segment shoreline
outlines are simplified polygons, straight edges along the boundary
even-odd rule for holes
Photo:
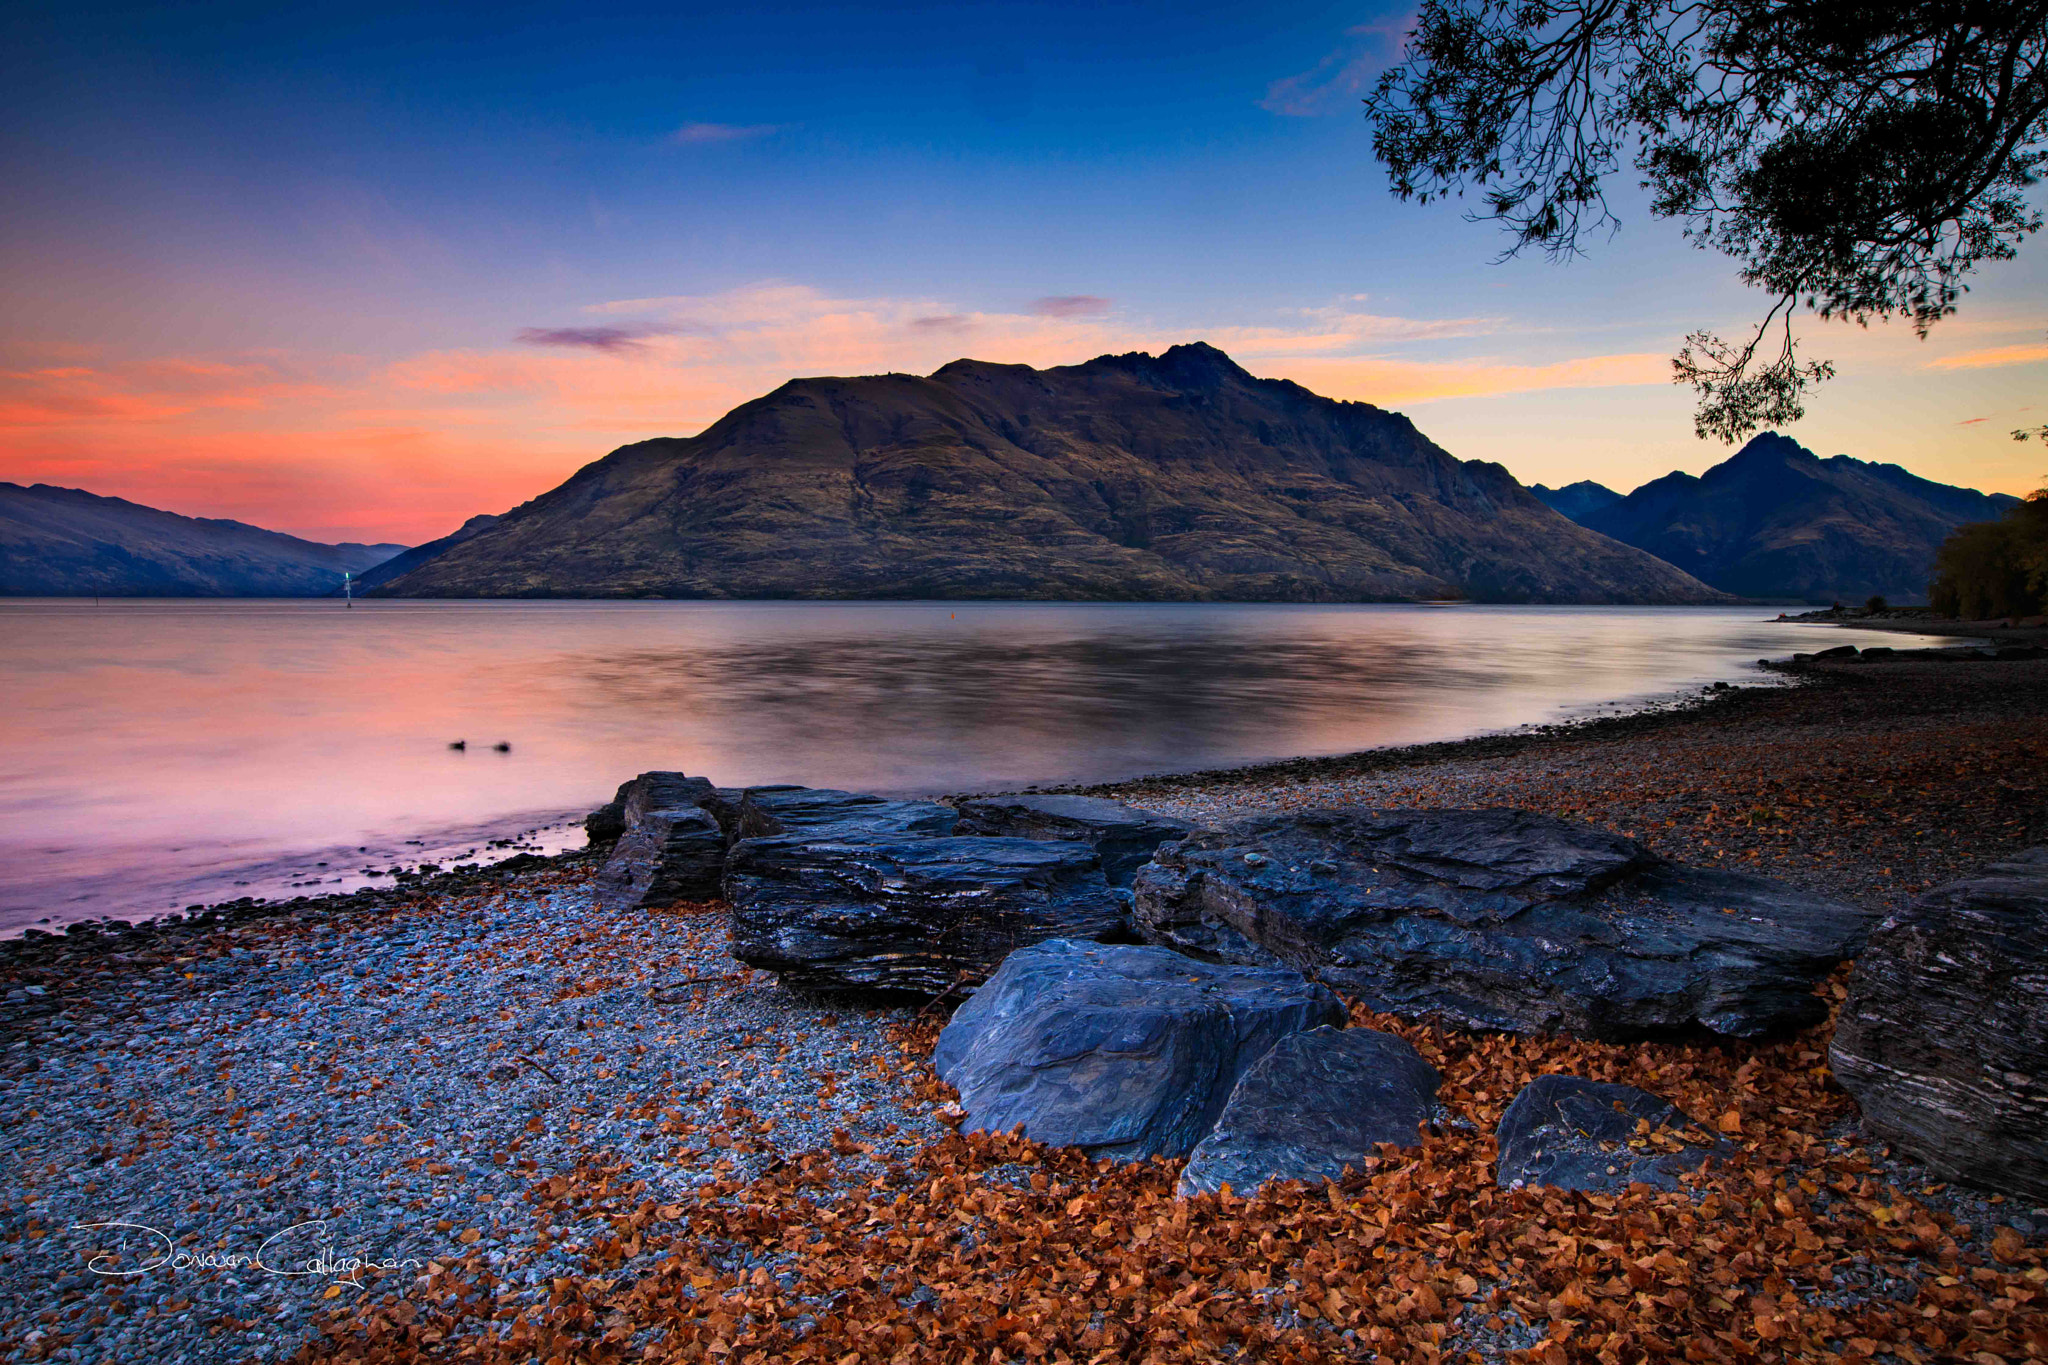
[[[1646,698],[1615,714],[1594,714],[1458,738],[1378,747],[1334,755],[1278,758],[1228,767],[1146,774],[1100,782],[1033,784],[987,792],[912,793],[917,796],[950,801],[1000,793],[1073,794],[1111,797],[1144,806],[1146,799],[1184,790],[1224,789],[1398,771],[1460,761],[1512,758],[1560,745],[1620,743],[1746,707],[1750,695],[1780,693],[1837,676],[1834,667],[1815,667],[1798,654],[1791,659],[1757,659],[1757,667],[1783,680],[1765,685],[1723,681]],[[279,899],[244,896],[139,918],[108,916],[66,922],[47,929],[33,924],[0,941],[0,983],[5,980],[28,945],[62,942],[80,948],[101,947],[111,952],[142,945],[155,936],[285,916],[318,919],[401,904],[417,896],[461,894],[526,874],[577,866],[597,851],[587,845],[549,854],[517,852],[493,862],[403,869],[390,884]],[[1961,645],[1918,651],[1928,655],[1975,659],[1973,646]],[[2048,641],[2048,630],[2026,632],[2027,642]],[[1925,634],[1909,623],[1879,628]],[[1874,628],[1858,620],[1854,628]]]
[[[920,1284],[971,1289],[958,1317],[917,1319],[948,1343],[971,1342],[1049,1226],[1150,1257],[1113,1314],[1061,1327],[1073,1358],[1140,1345],[1116,1324],[1171,1314],[1187,1237],[1216,1248],[1218,1271],[1262,1261],[1261,1229],[1319,1219],[1317,1240],[1394,1233],[1390,1246],[1436,1244],[1411,1208],[1495,1208],[1510,1224],[1615,1241],[1626,1218],[1719,1218],[1742,1241],[1752,1180],[1858,1191],[1811,1216],[1846,1247],[1825,1302],[1850,1335],[1887,1339],[1922,1282],[1966,1285],[1942,1329],[1960,1333],[2018,1278],[1989,1249],[2003,1227],[2041,1264],[2048,1213],[1935,1181],[1858,1134],[1854,1110],[1817,1068],[1827,1025],[1770,1045],[1603,1044],[1459,1034],[1382,1018],[1354,1020],[1408,1037],[1445,1075],[1450,1118],[1418,1156],[1324,1191],[1175,1204],[1175,1162],[1106,1169],[1060,1149],[954,1134],[927,1059],[941,1016],[928,1008],[805,999],[731,959],[720,903],[607,914],[590,901],[596,858],[584,850],[372,891],[192,917],[161,929],[20,939],[0,957],[11,1041],[0,1061],[0,1329],[32,1359],[448,1360],[473,1343],[490,1359],[523,1359],[520,1333],[590,1329],[586,1347],[614,1320],[681,1332],[657,1302],[728,1315],[712,1327],[735,1351],[797,1355],[790,1333],[858,1328],[844,1286],[875,1314],[953,1312]],[[1096,787],[1155,808],[1212,819],[1321,803],[1520,805],[1616,828],[1681,861],[1759,871],[1883,912],[1947,877],[2048,835],[2048,659],[1997,661],[1970,650],[1971,662],[1824,660],[1779,667],[1801,685],[1712,689],[1694,704],[1498,736]],[[1510,1096],[1533,1075],[1557,1069],[1645,1086],[1708,1116],[1735,1107],[1737,1159],[1705,1215],[1682,1194],[1597,1204],[1493,1187],[1490,1134]],[[1501,1363],[1546,1341],[1545,1293],[1498,1250],[1471,1258],[1451,1241],[1405,1273],[1441,1302],[1379,1323],[1431,1321],[1445,1353]],[[1322,1271],[1276,1262],[1271,1283],[1229,1309],[1327,1359],[1371,1359],[1365,1326],[1350,1342],[1292,1292]],[[110,1219],[148,1227],[194,1259],[118,1281],[90,1273],[83,1225]],[[236,1263],[287,1229],[315,1227],[327,1241],[294,1249],[325,1269],[296,1279]],[[1763,1292],[1752,1267],[1701,1261],[1731,1296]],[[1923,1249],[1899,1253],[1878,1207],[1910,1209]],[[782,1239],[793,1229],[815,1239],[800,1257]]]

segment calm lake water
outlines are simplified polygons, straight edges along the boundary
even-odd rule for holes
[[[958,791],[1205,768],[1498,731],[1755,673],[1755,659],[1878,636],[1771,623],[1763,609],[1685,609],[1095,604],[518,602],[112,601],[0,601],[0,931],[101,915],[132,917],[245,895],[286,896],[383,882],[394,864],[504,856],[492,838],[552,849],[582,841],[571,822],[641,769],[680,769],[732,785],[783,781],[904,793]]]

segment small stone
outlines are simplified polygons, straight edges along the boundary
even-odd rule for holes
[[[1406,1040],[1371,1029],[1324,1027],[1283,1036],[1239,1080],[1214,1128],[1193,1151],[1177,1188],[1180,1195],[1219,1191],[1224,1184],[1247,1196],[1269,1180],[1332,1180],[1376,1155],[1378,1144],[1414,1147],[1434,1106],[1439,1075]]]
[[[1640,1149],[1630,1147],[1631,1139],[1660,1130],[1694,1127],[1689,1119],[1666,1099],[1632,1087],[1555,1074],[1539,1077],[1525,1086],[1505,1112],[1497,1130],[1497,1181],[1506,1188],[1541,1185],[1592,1193],[1619,1193],[1635,1182],[1666,1190],[1679,1189],[1679,1175],[1698,1168],[1719,1149],[1718,1139],[1695,1141],[1667,1136],[1674,1150],[1659,1150],[1654,1141]]]

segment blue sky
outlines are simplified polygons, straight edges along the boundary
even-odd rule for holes
[[[791,374],[930,369],[959,354],[1046,364],[1206,337],[1254,370],[1406,411],[1454,455],[1500,460],[1528,482],[1594,477],[1622,488],[1726,455],[1692,438],[1688,394],[1665,383],[1664,360],[1693,327],[1740,328],[1755,306],[1723,259],[1694,251],[1620,186],[1626,227],[1583,261],[1495,263],[1503,239],[1458,209],[1398,204],[1373,161],[1357,95],[1398,46],[1406,8],[1368,5],[809,5],[696,10],[605,6],[62,6],[16,2],[0,20],[1,171],[10,183],[0,254],[9,314],[0,328],[0,478],[59,483],[331,537],[420,539],[536,494],[625,439],[690,432]],[[2048,274],[2037,246],[1982,276],[1964,311],[1923,346],[1899,328],[1815,336],[1845,373],[1791,433],[1820,451],[1894,460],[1931,477],[2018,492],[2040,480],[2042,459],[2002,434],[2029,418],[2048,362]]]

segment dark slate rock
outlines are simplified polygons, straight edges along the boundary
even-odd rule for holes
[[[1749,1038],[1816,1022],[1826,1013],[1812,988],[1859,945],[1871,916],[1758,877],[1679,866],[1620,836],[1582,824],[1514,810],[1425,811],[1330,809],[1255,818],[1162,847],[1134,883],[1134,919],[1145,938],[1219,961],[1292,966],[1378,1010],[1471,1027],[1625,1040],[1709,1032]]]
[[[1506,1188],[1541,1185],[1592,1193],[1619,1193],[1635,1182],[1666,1190],[1680,1189],[1679,1177],[1700,1167],[1726,1145],[1702,1132],[1668,1100],[1637,1088],[1556,1074],[1541,1076],[1525,1087],[1505,1111],[1497,1131],[1497,1181]],[[1663,1149],[1656,1137],[1677,1145],[1677,1150]],[[1686,1136],[1655,1130],[1691,1130]],[[1638,1129],[1646,1121],[1649,1133]]]
[[[587,844],[602,845],[614,842],[625,833],[625,802],[636,778],[621,784],[612,800],[592,811],[584,819]]]
[[[1093,847],[1102,860],[1105,875],[1113,885],[1129,886],[1138,868],[1148,861],[1159,844],[1184,837],[1196,827],[1188,822],[1106,799],[1071,795],[1023,794],[970,799],[958,803],[962,833],[1083,841]]]
[[[1013,949],[1049,938],[1129,937],[1126,895],[1108,886],[1094,850],[1077,842],[962,836],[884,839],[863,818],[741,840],[728,853],[725,890],[732,907],[733,951],[740,962],[777,972],[790,987],[817,991],[881,989],[934,995],[971,987],[986,979]],[[903,812],[873,817],[887,825]]]
[[[1218,1191],[1227,1183],[1238,1194],[1250,1194],[1269,1180],[1334,1180],[1376,1154],[1377,1144],[1415,1147],[1434,1107],[1439,1075],[1404,1039],[1368,1029],[1323,1027],[1283,1037],[1239,1080],[1213,1130],[1194,1150],[1178,1184],[1181,1195]]]
[[[622,787],[623,829],[596,881],[595,899],[600,908],[610,910],[716,899],[721,893],[726,841],[718,822],[701,804],[715,790],[709,780],[672,772],[648,772]]]
[[[894,839],[951,835],[958,824],[958,814],[952,807],[937,802],[892,800],[878,796],[828,789],[782,786],[747,788],[731,822],[733,840],[800,834],[827,840]]]
[[[1866,1127],[1918,1157],[1942,1177],[2043,1203],[2048,1201],[2048,847],[2041,847],[1968,878],[1933,889],[1881,925],[1857,959],[1831,1048],[1833,1074],[1862,1107]]]
[[[1017,950],[955,1015],[939,1039],[934,1060],[939,1075],[957,1088],[973,1129],[1006,1132],[1020,1125],[1032,1139],[1121,1159],[1185,1155],[1210,1131],[1242,1074],[1280,1039],[1301,1030],[1343,1023],[1344,1011],[1333,995],[1294,972],[1211,965],[1161,948],[1053,940]]]

